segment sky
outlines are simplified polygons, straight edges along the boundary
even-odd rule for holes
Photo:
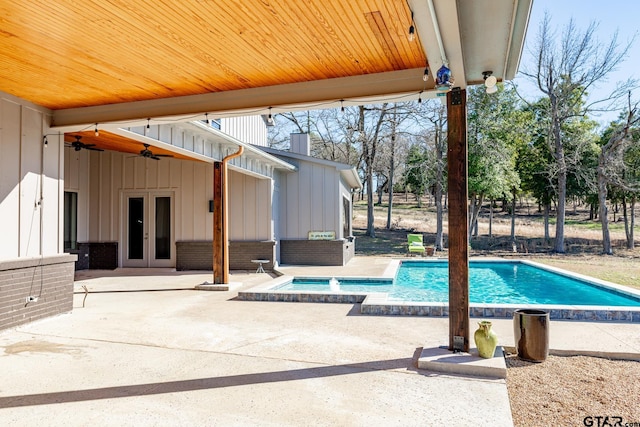
[[[601,99],[614,88],[617,82],[625,81],[630,77],[640,80],[640,1],[634,0],[534,0],[528,28],[525,47],[521,60],[520,69],[524,68],[531,57],[528,45],[536,40],[540,25],[546,10],[551,18],[551,27],[557,29],[559,34],[572,17],[577,28],[584,31],[592,21],[599,24],[595,35],[603,44],[607,44],[616,30],[618,31],[618,40],[621,44],[625,44],[635,36],[635,40],[625,60],[616,71],[611,73],[606,81],[602,83],[592,91],[591,99]],[[523,92],[528,99],[535,99],[541,96],[522,76],[517,75],[514,81]],[[593,118],[603,123],[613,120],[617,117],[618,113],[613,113]],[[632,95],[634,99],[640,99],[640,87]]]

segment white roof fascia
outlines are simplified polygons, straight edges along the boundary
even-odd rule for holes
[[[316,158],[311,156],[307,156],[303,154],[260,146],[259,149],[276,156],[280,156],[328,166],[335,167],[348,184],[353,188],[362,188],[363,186],[355,167],[342,163],[329,160]]]

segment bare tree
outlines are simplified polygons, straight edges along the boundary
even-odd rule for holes
[[[602,43],[595,38],[597,23],[591,23],[583,32],[577,28],[572,20],[567,24],[560,38],[551,28],[549,15],[545,14],[532,50],[535,57],[534,71],[527,70],[522,73],[533,80],[538,88],[549,101],[550,134],[548,140],[552,154],[557,166],[557,218],[554,250],[559,253],[564,253],[564,231],[567,185],[567,162],[562,131],[563,124],[572,118],[612,108],[612,101],[620,98],[634,82],[630,81],[618,87],[609,97],[585,104],[586,93],[605,79],[607,75],[623,61],[631,46],[632,41],[623,46],[619,45],[617,32],[615,32],[608,43]]]
[[[374,107],[370,108],[363,106],[358,106],[358,128],[360,135],[362,146],[362,153],[365,170],[365,177],[367,196],[367,227],[365,235],[375,238],[374,217],[374,206],[373,185],[374,165],[379,141],[382,134],[383,126],[388,109],[388,104],[384,103],[379,107]],[[371,111],[376,114],[372,117],[373,124],[372,128],[367,128],[366,116],[365,111]]]
[[[391,221],[393,206],[393,188],[394,184],[395,162],[395,158],[397,134],[397,105],[393,105],[393,112],[391,124],[390,146],[389,167],[389,173],[388,192],[389,196],[388,201],[386,229],[391,229]]]
[[[427,137],[432,141],[433,159],[432,165],[433,171],[433,195],[435,200],[436,212],[436,234],[434,246],[435,250],[439,251],[443,250],[443,230],[444,214],[443,199],[445,191],[446,179],[445,175],[446,165],[447,135],[446,128],[447,122],[446,107],[439,101],[430,101],[423,104],[424,108],[418,114],[419,120],[430,122],[431,128]]]
[[[630,132],[633,126],[639,121],[635,116],[636,108],[631,106],[631,96],[629,92],[629,105],[626,120],[613,130],[606,144],[602,145],[599,157],[597,172],[599,215],[602,227],[603,239],[603,253],[609,255],[613,254],[609,228],[607,211],[608,185],[613,185],[624,190],[633,190],[625,181],[625,168],[623,160],[625,151],[631,143]],[[625,218],[626,216],[626,199],[624,202]]]
[[[386,228],[391,230],[392,224],[393,202],[393,192],[396,181],[396,176],[403,173],[404,169],[400,159],[403,159],[407,141],[405,137],[407,133],[407,128],[402,124],[413,114],[413,109],[411,103],[394,103],[390,109],[392,113],[387,115],[389,134],[385,139],[388,142],[382,146],[382,155],[379,164],[382,170],[379,170],[379,174],[385,178],[384,186],[379,183],[379,190],[387,189],[389,201],[387,208],[387,221]]]

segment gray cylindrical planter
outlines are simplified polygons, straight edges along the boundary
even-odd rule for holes
[[[550,320],[548,312],[542,310],[530,309],[519,309],[514,312],[513,322],[515,346],[517,351],[518,357],[524,360],[535,362],[542,362],[547,359],[549,348],[549,326]]]

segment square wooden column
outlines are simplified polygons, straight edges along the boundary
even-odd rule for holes
[[[223,203],[223,163],[215,161],[213,167],[213,229],[213,284],[221,284],[225,283],[224,278],[224,252],[226,249],[224,240],[223,223],[224,208]]]
[[[467,184],[468,174],[467,143],[466,90],[454,87],[447,95],[448,149],[448,198],[449,210],[448,219],[449,265],[449,350],[469,352],[469,304],[468,239],[468,188]]]

